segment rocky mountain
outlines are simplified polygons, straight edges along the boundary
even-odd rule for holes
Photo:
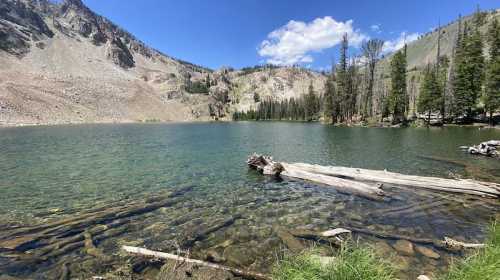
[[[1,0],[0,5],[0,76],[0,124],[47,124],[97,122],[129,122],[153,120],[174,121],[209,119],[208,104],[214,100],[210,95],[190,95],[183,89],[187,79],[192,80],[200,79],[211,70],[175,59],[150,48],[130,34],[106,19],[89,10],[80,0],[66,0],[59,4],[55,4],[46,0]]]
[[[65,0],[55,3],[50,0],[1,0],[0,5],[0,89],[0,125],[162,121],[187,121],[219,119],[229,119],[233,111],[245,111],[257,108],[256,95],[261,100],[268,98],[278,100],[301,97],[312,83],[316,94],[322,94],[326,78],[323,74],[296,67],[257,67],[238,70],[227,68],[215,71],[170,57],[146,45],[129,33],[105,18],[93,12],[80,0]],[[436,59],[438,30],[424,35],[408,45],[408,91],[410,95],[410,109],[413,110],[418,95],[421,71]],[[380,112],[383,98],[389,92],[389,65],[392,55],[388,55],[377,65],[374,98],[375,111]],[[441,28],[441,55],[451,58],[458,27],[455,21]],[[488,23],[495,17],[500,17],[500,11],[486,13],[482,31],[486,31]],[[464,21],[472,19],[467,16]]]
[[[0,5],[0,81],[0,125],[113,122],[209,120],[215,118],[227,118],[232,108],[244,108],[255,105],[252,98],[255,90],[265,96],[294,96],[300,94],[309,83],[317,80],[318,75],[290,68],[275,69],[271,72],[247,74],[243,72],[224,69],[214,72],[208,69],[167,56],[149,47],[129,33],[91,10],[80,0],[65,0],[58,4],[45,0],[1,0]],[[200,90],[195,90],[198,85],[206,85],[208,79],[209,84]],[[315,82],[319,89],[322,84]]]

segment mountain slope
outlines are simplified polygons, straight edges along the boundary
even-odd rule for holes
[[[0,94],[0,124],[31,124],[42,123],[46,124],[92,122],[118,122],[150,120],[177,121],[201,119],[208,119],[208,103],[212,101],[211,96],[187,94],[182,88],[187,77],[194,80],[203,77],[209,70],[168,57],[146,46],[132,36],[104,18],[93,13],[79,0],[67,0],[58,6],[45,0],[5,0],[0,3]]]
[[[232,110],[257,106],[253,101],[254,92],[274,98],[299,96],[312,81],[319,90],[323,84],[317,80],[321,75],[293,68],[272,69],[272,72],[247,74],[243,72],[224,69],[217,72],[169,57],[149,47],[105,18],[96,14],[86,7],[81,0],[66,0],[59,4],[52,3],[47,0],[3,0],[0,4],[0,100],[0,125],[80,123],[103,122],[172,121],[209,120],[215,118],[228,118]],[[207,79],[211,83],[205,92],[190,93],[192,85],[206,84]],[[268,76],[267,82],[263,82],[260,74]]]

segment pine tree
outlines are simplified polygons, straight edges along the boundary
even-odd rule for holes
[[[333,123],[335,123],[335,102],[334,104],[335,96],[335,86],[334,82],[333,73],[327,79],[325,83],[324,104],[324,114],[325,120],[329,120]]]
[[[437,65],[434,68],[429,65],[426,70],[424,74],[423,80],[421,85],[420,94],[418,100],[418,109],[419,113],[428,113],[428,124],[430,124],[430,117],[432,112],[441,110],[442,106],[442,90],[438,76],[436,71]]]
[[[347,53],[348,47],[348,38],[347,34],[344,34],[340,50],[340,57],[339,66],[337,69],[337,97],[334,103],[337,103],[336,118],[340,122],[344,121],[345,107],[346,102],[345,102],[348,97],[348,57]]]
[[[404,53],[401,50],[395,53],[391,61],[391,89],[389,97],[389,109],[393,116],[393,122],[398,123],[405,120],[405,115],[405,105],[407,101],[406,72],[406,58]]]
[[[473,116],[473,112],[476,105],[477,101],[481,94],[484,77],[484,67],[483,44],[481,34],[477,25],[470,30],[465,22],[463,32],[460,37],[457,45],[454,62],[453,92],[454,94],[454,109],[455,117],[465,116],[467,120]]]
[[[486,112],[489,114],[490,123],[492,124],[493,117],[493,113],[499,109],[500,109],[500,27],[496,18],[491,24],[488,31],[489,55],[489,61],[487,66],[485,88],[485,96],[484,100]]]
[[[308,88],[308,92],[306,96],[305,97],[305,120],[307,121],[313,121],[317,112],[317,107],[316,96],[312,82],[311,82]]]

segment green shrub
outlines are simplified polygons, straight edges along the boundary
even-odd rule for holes
[[[196,81],[196,82],[191,83],[186,87],[186,91],[193,94],[208,94],[209,92],[209,90],[205,83],[204,83],[200,81]]]
[[[452,264],[448,273],[440,278],[442,280],[496,280],[500,279],[500,223],[497,221],[490,226],[490,232],[486,247],[473,253],[463,260],[452,263]]]
[[[272,280],[368,280],[395,280],[394,271],[388,264],[377,257],[371,249],[367,248],[361,248],[357,246],[345,246],[334,257],[330,259],[319,257],[315,251],[311,250],[297,256],[292,256],[286,257],[282,260],[273,268]]]

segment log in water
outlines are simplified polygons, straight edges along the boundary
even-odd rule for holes
[[[268,166],[281,166],[283,169],[276,168],[272,168],[272,170],[280,171],[271,175],[279,175],[311,181],[331,186],[343,191],[370,198],[375,198],[384,194],[379,185],[370,185],[366,182],[389,184],[395,187],[416,188],[462,194],[465,194],[496,198],[500,197],[500,185],[495,183],[483,182],[474,180],[456,179],[450,179],[409,175],[391,172],[384,170],[372,170],[356,168],[329,166],[324,166],[301,163],[293,163],[275,162],[269,157],[253,154],[247,162],[249,166],[258,170],[269,170]]]

